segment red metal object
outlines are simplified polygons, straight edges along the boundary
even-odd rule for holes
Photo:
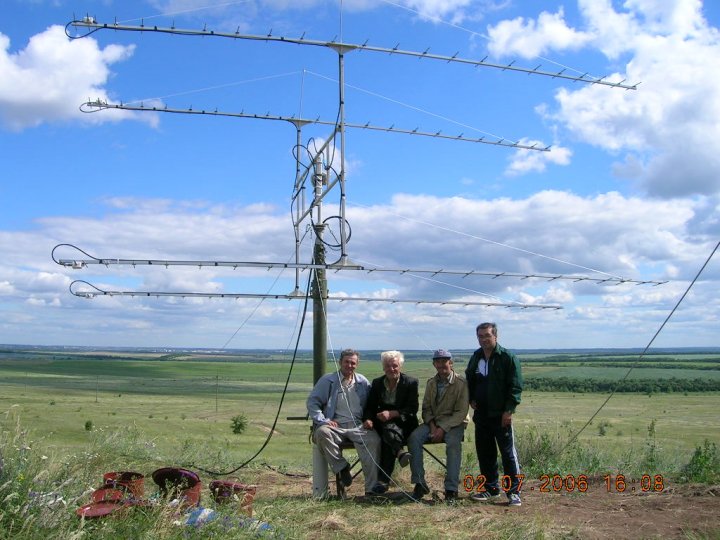
[[[152,473],[152,478],[159,487],[163,497],[170,499],[179,499],[182,506],[195,506],[200,503],[202,483],[198,475],[192,471],[186,469],[169,467],[165,467],[157,470]]]
[[[213,499],[216,503],[221,504],[236,500],[240,503],[240,509],[246,513],[251,517],[253,512],[252,507],[257,488],[257,485],[250,485],[232,481],[222,480],[214,480],[209,484],[209,488],[212,494]]]
[[[111,485],[108,484],[96,490],[92,493],[92,502],[119,502],[130,497],[129,493],[124,489],[109,487]]]
[[[144,477],[141,473],[129,471],[116,471],[103,474],[104,484],[103,488],[109,487],[116,488],[125,488],[136,498],[142,498],[144,495]]]
[[[95,518],[104,517],[129,507],[130,506],[120,502],[108,501],[101,502],[92,502],[81,507],[76,510],[76,516],[87,518]]]

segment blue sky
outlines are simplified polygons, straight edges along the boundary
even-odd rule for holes
[[[669,281],[663,285],[600,285],[588,282],[410,276],[343,271],[329,274],[330,294],[341,296],[562,305],[562,310],[344,302],[328,302],[328,344],[334,348],[419,349],[475,347],[474,325],[490,319],[500,324],[500,341],[511,348],[642,347],[648,343],[720,239],[720,98],[718,6],[691,0],[536,2],[473,0],[256,0],[216,2],[205,0],[6,0],[0,7],[0,235],[0,343],[85,345],[284,348],[293,342],[301,301],[185,298],[73,297],[67,288],[80,278],[108,290],[287,294],[294,288],[294,273],[280,270],[102,267],[74,270],[56,265],[49,256],[56,243],[71,243],[100,258],[287,262],[294,256],[290,203],[295,174],[295,130],[285,122],[114,110],[84,113],[78,108],[87,100],[335,120],[338,109],[338,55],[329,48],[284,43],[104,30],[71,40],[63,27],[74,18],[93,16],[99,23],[141,24],[361,44],[467,58],[639,84],[635,91],[487,68],[360,50],[345,54],[345,120],[350,123],[551,145],[550,153],[348,128],[346,139],[347,218],[353,230],[347,253],[353,261],[372,267],[549,273]],[[720,346],[717,255],[656,341],[657,346]],[[312,149],[330,137],[329,126],[308,125],[302,131],[302,144]],[[338,190],[327,196],[322,216],[337,215]],[[313,245],[309,236],[302,244],[301,260],[308,263]],[[308,326],[302,344],[311,347]],[[74,38],[87,31],[69,27]],[[60,258],[79,257],[65,249]]]

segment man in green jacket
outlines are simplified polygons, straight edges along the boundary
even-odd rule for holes
[[[470,498],[475,501],[486,502],[498,497],[502,490],[507,494],[509,506],[521,506],[521,500],[519,491],[521,470],[515,445],[512,424],[512,416],[521,399],[523,380],[519,361],[514,354],[497,343],[497,324],[485,322],[477,326],[476,333],[480,346],[474,353],[465,372],[475,427],[475,443],[481,474],[484,478],[484,490],[473,494]],[[500,482],[497,458],[498,447],[502,458],[504,476]]]

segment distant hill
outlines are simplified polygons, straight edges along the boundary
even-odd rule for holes
[[[43,352],[56,351],[82,353],[104,351],[119,353],[150,354],[157,354],[166,355],[170,354],[219,355],[246,355],[256,353],[261,355],[276,354],[287,354],[288,350],[278,349],[226,349],[193,347],[192,348],[154,347],[100,347],[52,345],[0,344],[0,352],[19,351],[34,351]],[[518,349],[510,347],[513,351],[520,355],[537,354],[549,354],[626,355],[639,354],[645,349],[641,348],[582,348],[560,349]],[[647,354],[698,354],[707,353],[716,354],[720,353],[720,347],[679,347],[675,348],[650,348]],[[414,350],[402,349],[406,356],[415,358],[429,355],[430,351],[420,349]],[[466,356],[471,354],[475,349],[451,349],[452,353]],[[361,353],[365,356],[379,356],[381,350],[361,349]],[[299,350],[305,356],[312,353],[308,348]],[[334,354],[339,354],[340,350],[336,350]]]

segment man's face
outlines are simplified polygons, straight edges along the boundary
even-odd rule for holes
[[[494,349],[497,343],[497,338],[493,333],[491,328],[482,328],[477,330],[477,336],[479,343],[482,348],[487,350]]]
[[[399,360],[396,358],[394,358],[383,362],[383,369],[384,373],[388,380],[394,381],[398,381],[401,371],[401,366]]]
[[[359,360],[357,355],[349,355],[342,358],[340,365],[340,370],[345,378],[352,376],[358,366]]]
[[[433,364],[436,370],[438,375],[442,378],[447,378],[450,374],[453,367],[453,363],[451,359],[434,359]]]

